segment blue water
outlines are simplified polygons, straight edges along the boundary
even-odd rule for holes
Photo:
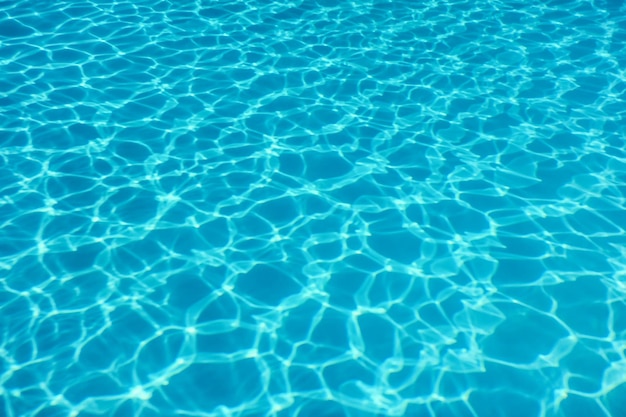
[[[626,416],[626,10],[620,1],[335,1],[0,0],[0,415],[13,417],[172,416],[233,417],[359,417]]]

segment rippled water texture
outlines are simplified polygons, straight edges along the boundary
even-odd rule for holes
[[[330,1],[62,1],[0,1],[0,415],[11,417],[114,416],[444,417],[626,416],[626,12],[617,1]]]

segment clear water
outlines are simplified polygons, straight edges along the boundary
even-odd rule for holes
[[[0,1],[0,416],[127,416],[411,416],[626,416],[626,11],[618,1],[293,1],[70,1]]]

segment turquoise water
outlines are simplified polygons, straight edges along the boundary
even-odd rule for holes
[[[13,417],[112,416],[445,417],[626,416],[626,9],[617,1],[291,1],[70,1],[0,1],[0,415]]]

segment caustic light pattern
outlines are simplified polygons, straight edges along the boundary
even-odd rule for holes
[[[622,416],[626,413],[626,12],[619,2],[579,1],[260,1],[17,1],[0,2],[0,415],[13,417],[178,416],[229,417]]]

